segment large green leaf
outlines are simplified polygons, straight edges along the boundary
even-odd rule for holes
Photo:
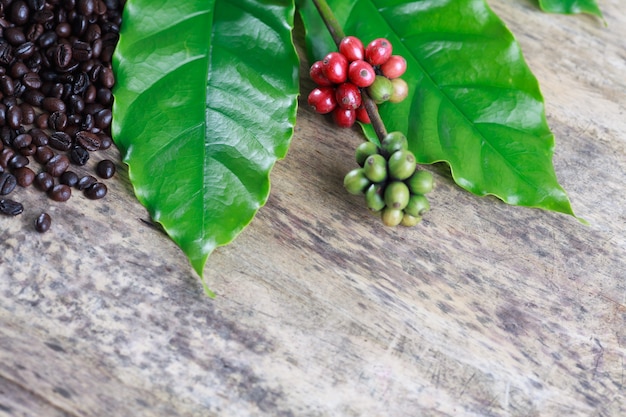
[[[597,4],[596,0],[539,0],[539,5],[541,9],[547,12],[569,14],[584,13],[588,13],[602,18],[602,14]]]
[[[293,0],[128,0],[125,7],[123,25],[114,60],[116,76],[113,133],[115,141],[123,153],[137,197],[187,255],[201,277],[206,259],[215,247],[229,243],[251,220],[257,211],[266,201],[269,191],[269,173],[276,160],[285,156],[293,133],[298,95],[298,58],[291,37],[294,9]]]
[[[493,194],[509,204],[541,208],[573,215],[566,193],[558,183],[552,163],[554,139],[546,121],[543,99],[536,80],[523,59],[519,45],[500,19],[492,12],[483,0],[328,0],[346,34],[359,36],[366,43],[377,37],[386,37],[392,42],[395,54],[403,55],[407,59],[408,69],[404,76],[411,89],[409,97],[400,104],[386,103],[380,106],[380,113],[389,131],[403,131],[408,136],[410,144],[420,163],[448,162],[455,181],[462,187],[478,195]],[[319,54],[328,44],[328,37],[318,32],[320,25],[314,9],[303,4],[301,10],[313,54]],[[372,128],[365,128],[366,136],[376,141]]]

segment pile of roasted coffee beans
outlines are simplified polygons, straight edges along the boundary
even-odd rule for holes
[[[407,64],[405,59],[399,55],[392,55],[392,45],[390,41],[384,38],[376,38],[365,47],[359,38],[352,36],[345,36],[339,44],[339,52],[331,52],[326,55],[323,60],[313,63],[310,69],[310,77],[318,86],[309,93],[308,103],[318,114],[331,114],[334,121],[340,127],[351,127],[357,120],[363,123],[371,123],[362,99],[362,90],[365,89],[371,98],[378,104],[388,101],[394,103],[402,102],[408,96],[408,84],[399,77],[405,73]]]
[[[32,184],[56,202],[68,201],[74,189],[81,190],[88,199],[101,199],[107,194],[107,187],[93,175],[80,175],[72,170],[73,166],[86,168],[91,152],[108,149],[112,144],[110,133],[113,97],[111,89],[115,81],[111,65],[112,56],[118,40],[125,0],[0,0],[0,215],[18,215],[24,211],[22,204],[6,197],[18,187],[28,187]],[[116,173],[113,161],[105,159],[96,165],[95,174],[102,179],[110,178]],[[44,232],[50,228],[52,218],[46,213],[41,213],[34,221],[35,231]],[[84,168],[74,170],[84,173]]]
[[[413,226],[421,222],[423,216],[430,208],[429,202],[425,195],[433,189],[433,178],[431,173],[417,168],[416,158],[408,148],[407,138],[400,132],[390,132],[384,137],[380,147],[372,142],[364,142],[357,147],[355,154],[356,160],[360,167],[349,172],[344,179],[344,187],[352,194],[364,194],[368,208],[373,212],[380,213],[383,223],[387,226]]]

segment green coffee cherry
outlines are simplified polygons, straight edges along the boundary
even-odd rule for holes
[[[393,227],[399,225],[403,219],[404,215],[403,211],[399,209],[394,209],[390,207],[385,207],[381,213],[381,217],[382,221],[385,226]]]
[[[351,171],[344,177],[344,186],[349,193],[355,195],[364,193],[364,192],[371,183],[367,178],[362,168],[358,168]]]
[[[371,184],[367,189],[365,193],[366,202],[367,206],[371,211],[376,212],[382,210],[385,206],[385,202],[383,196],[384,186],[381,184]]]
[[[381,149],[385,155],[390,155],[399,150],[404,150],[408,149],[408,142],[406,136],[402,133],[398,131],[390,132],[383,138],[381,144]]]
[[[383,156],[378,154],[370,155],[365,161],[363,168],[365,174],[367,178],[371,181],[376,183],[384,181],[387,177],[387,162]]]
[[[406,182],[412,194],[420,194],[424,195],[432,191],[434,183],[433,182],[433,177],[431,173],[427,171],[421,170],[417,170],[413,175],[406,180]]]
[[[403,182],[399,181],[393,181],[386,185],[384,194],[384,198],[385,204],[389,207],[394,209],[401,210],[405,208],[409,202],[410,194],[408,187]]]
[[[403,226],[410,227],[414,226],[418,224],[422,221],[422,217],[416,217],[404,212],[404,214],[400,224]]]
[[[389,79],[381,75],[377,75],[372,85],[371,85],[366,89],[370,97],[378,104],[382,103],[386,101],[390,98],[393,93],[393,85]]]
[[[362,143],[356,148],[355,155],[356,162],[362,167],[363,167],[365,160],[371,155],[377,154],[379,149],[375,143],[367,141]]]
[[[404,209],[405,213],[415,217],[421,217],[430,209],[430,205],[428,200],[425,196],[421,195],[414,195],[416,194],[410,196],[408,203]]]
[[[416,167],[416,160],[414,154],[408,150],[398,150],[389,157],[388,163],[389,175],[393,178],[400,180],[404,180],[410,177],[414,174]]]

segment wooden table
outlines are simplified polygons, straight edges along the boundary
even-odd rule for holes
[[[97,203],[76,195],[68,203],[53,203],[35,190],[19,192],[27,208],[22,216],[0,220],[0,416],[505,416],[626,416],[626,198],[626,17],[620,0],[599,0],[609,26],[592,17],[549,15],[538,11],[534,0],[488,1],[516,35],[545,95],[549,123],[558,139],[554,161],[559,180],[570,195],[574,210],[591,224],[587,227],[564,215],[506,205],[493,198],[478,198],[455,186],[445,165],[430,166],[438,186],[431,199],[433,210],[418,228],[386,228],[368,214],[360,198],[346,194],[342,186],[343,175],[354,167],[353,149],[363,139],[357,130],[337,130],[306,107],[302,98],[292,148],[272,172],[272,193],[266,206],[232,245],[215,250],[206,267],[207,281],[218,297],[209,300],[180,250],[163,234],[146,224],[147,212],[134,198],[123,166],[109,183],[109,196]],[[42,236],[32,232],[32,220],[44,208],[53,215],[53,229]],[[312,82],[303,79],[302,91],[310,90]]]

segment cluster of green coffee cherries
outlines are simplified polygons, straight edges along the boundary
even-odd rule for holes
[[[344,179],[344,186],[349,193],[356,195],[363,194],[368,208],[373,212],[380,213],[383,223],[387,226],[414,226],[421,222],[423,216],[430,208],[429,202],[425,195],[433,189],[433,178],[430,172],[418,169],[415,156],[408,148],[407,138],[400,132],[389,132],[382,141],[380,147],[372,142],[365,142],[359,145],[355,152],[355,158],[360,167],[349,172]]]

